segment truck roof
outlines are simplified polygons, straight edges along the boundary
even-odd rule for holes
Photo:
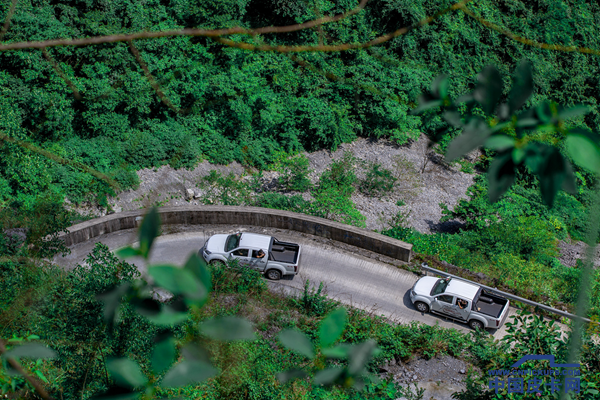
[[[249,233],[242,233],[240,240],[239,247],[246,247],[259,248],[268,251],[270,246],[271,240],[271,236],[259,234]]]
[[[445,293],[453,294],[459,297],[468,299],[472,301],[480,288],[479,286],[454,278],[452,278],[445,291]]]

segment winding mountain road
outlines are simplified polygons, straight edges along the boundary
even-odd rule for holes
[[[410,301],[409,291],[419,276],[400,268],[363,256],[364,251],[358,248],[354,251],[340,249],[333,240],[326,245],[310,235],[280,229],[214,225],[207,230],[200,226],[195,226],[193,231],[166,234],[156,239],[150,256],[150,263],[167,263],[182,265],[190,254],[197,251],[213,233],[232,233],[238,231],[248,231],[272,235],[281,240],[300,243],[302,247],[300,271],[292,280],[268,281],[271,290],[279,290],[286,294],[295,294],[303,290],[305,280],[308,279],[312,287],[318,287],[320,281],[324,282],[327,295],[349,305],[386,317],[394,322],[406,324],[415,320],[430,325],[438,324],[443,327],[466,332],[471,330],[467,325],[432,314],[422,314],[415,309]],[[93,248],[96,242],[104,242],[112,251],[137,241],[137,230],[130,229],[103,235],[71,247],[72,253],[65,257],[55,257],[55,263],[69,269],[82,262],[85,257]],[[147,269],[146,263],[140,258],[128,260],[138,266],[143,275]],[[504,326],[499,329],[488,331],[498,340],[507,333]],[[516,310],[511,307],[509,317],[515,314]]]

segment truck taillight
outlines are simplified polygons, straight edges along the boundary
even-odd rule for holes
[[[496,326],[498,327],[499,326],[499,322],[500,322],[498,318],[496,321]]]
[[[294,272],[297,272],[298,268],[298,266],[296,265],[294,265]]]

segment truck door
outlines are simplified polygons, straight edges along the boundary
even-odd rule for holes
[[[242,266],[247,266],[250,264],[249,249],[245,248],[239,248],[237,249],[236,249],[231,252],[229,257],[238,260],[239,265]]]
[[[454,307],[459,318],[466,321],[468,319],[470,312],[470,304],[468,300],[457,297],[456,298],[453,308]]]
[[[250,267],[259,271],[262,272],[264,271],[267,265],[267,260],[266,251],[262,251],[263,256],[259,258],[259,252],[262,250],[252,250],[251,258],[250,263]]]
[[[436,312],[451,315],[453,316],[453,304],[454,296],[450,295],[446,295],[442,294],[442,295],[435,296],[433,301],[431,304],[431,309]]]

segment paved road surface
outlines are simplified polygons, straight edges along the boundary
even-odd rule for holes
[[[432,314],[423,314],[415,310],[409,298],[409,290],[419,277],[415,274],[388,264],[328,245],[317,243],[308,235],[292,234],[286,231],[260,228],[254,232],[271,233],[280,240],[300,243],[302,247],[300,272],[293,280],[269,281],[269,285],[274,288],[281,288],[284,293],[296,293],[303,288],[305,280],[309,279],[311,286],[318,286],[322,280],[325,284],[328,295],[342,302],[389,318],[399,323],[408,323],[418,321],[431,325],[438,324],[443,327],[456,329],[467,333],[471,330],[467,325]],[[191,252],[197,252],[207,238],[214,233],[234,233],[239,227],[221,226],[218,231],[204,232],[189,232],[170,234],[157,238],[153,246],[150,263],[171,263],[177,265],[182,265]],[[64,258],[56,258],[55,262],[68,268],[72,267],[81,261],[92,249],[96,240],[104,243],[112,250],[135,242],[137,233],[133,230],[126,230],[102,236],[72,247],[72,254]],[[506,334],[504,326],[497,330],[488,330],[497,340]],[[145,274],[146,266],[143,260],[141,258],[129,260],[139,267],[141,272]],[[508,321],[517,310],[511,307]]]

